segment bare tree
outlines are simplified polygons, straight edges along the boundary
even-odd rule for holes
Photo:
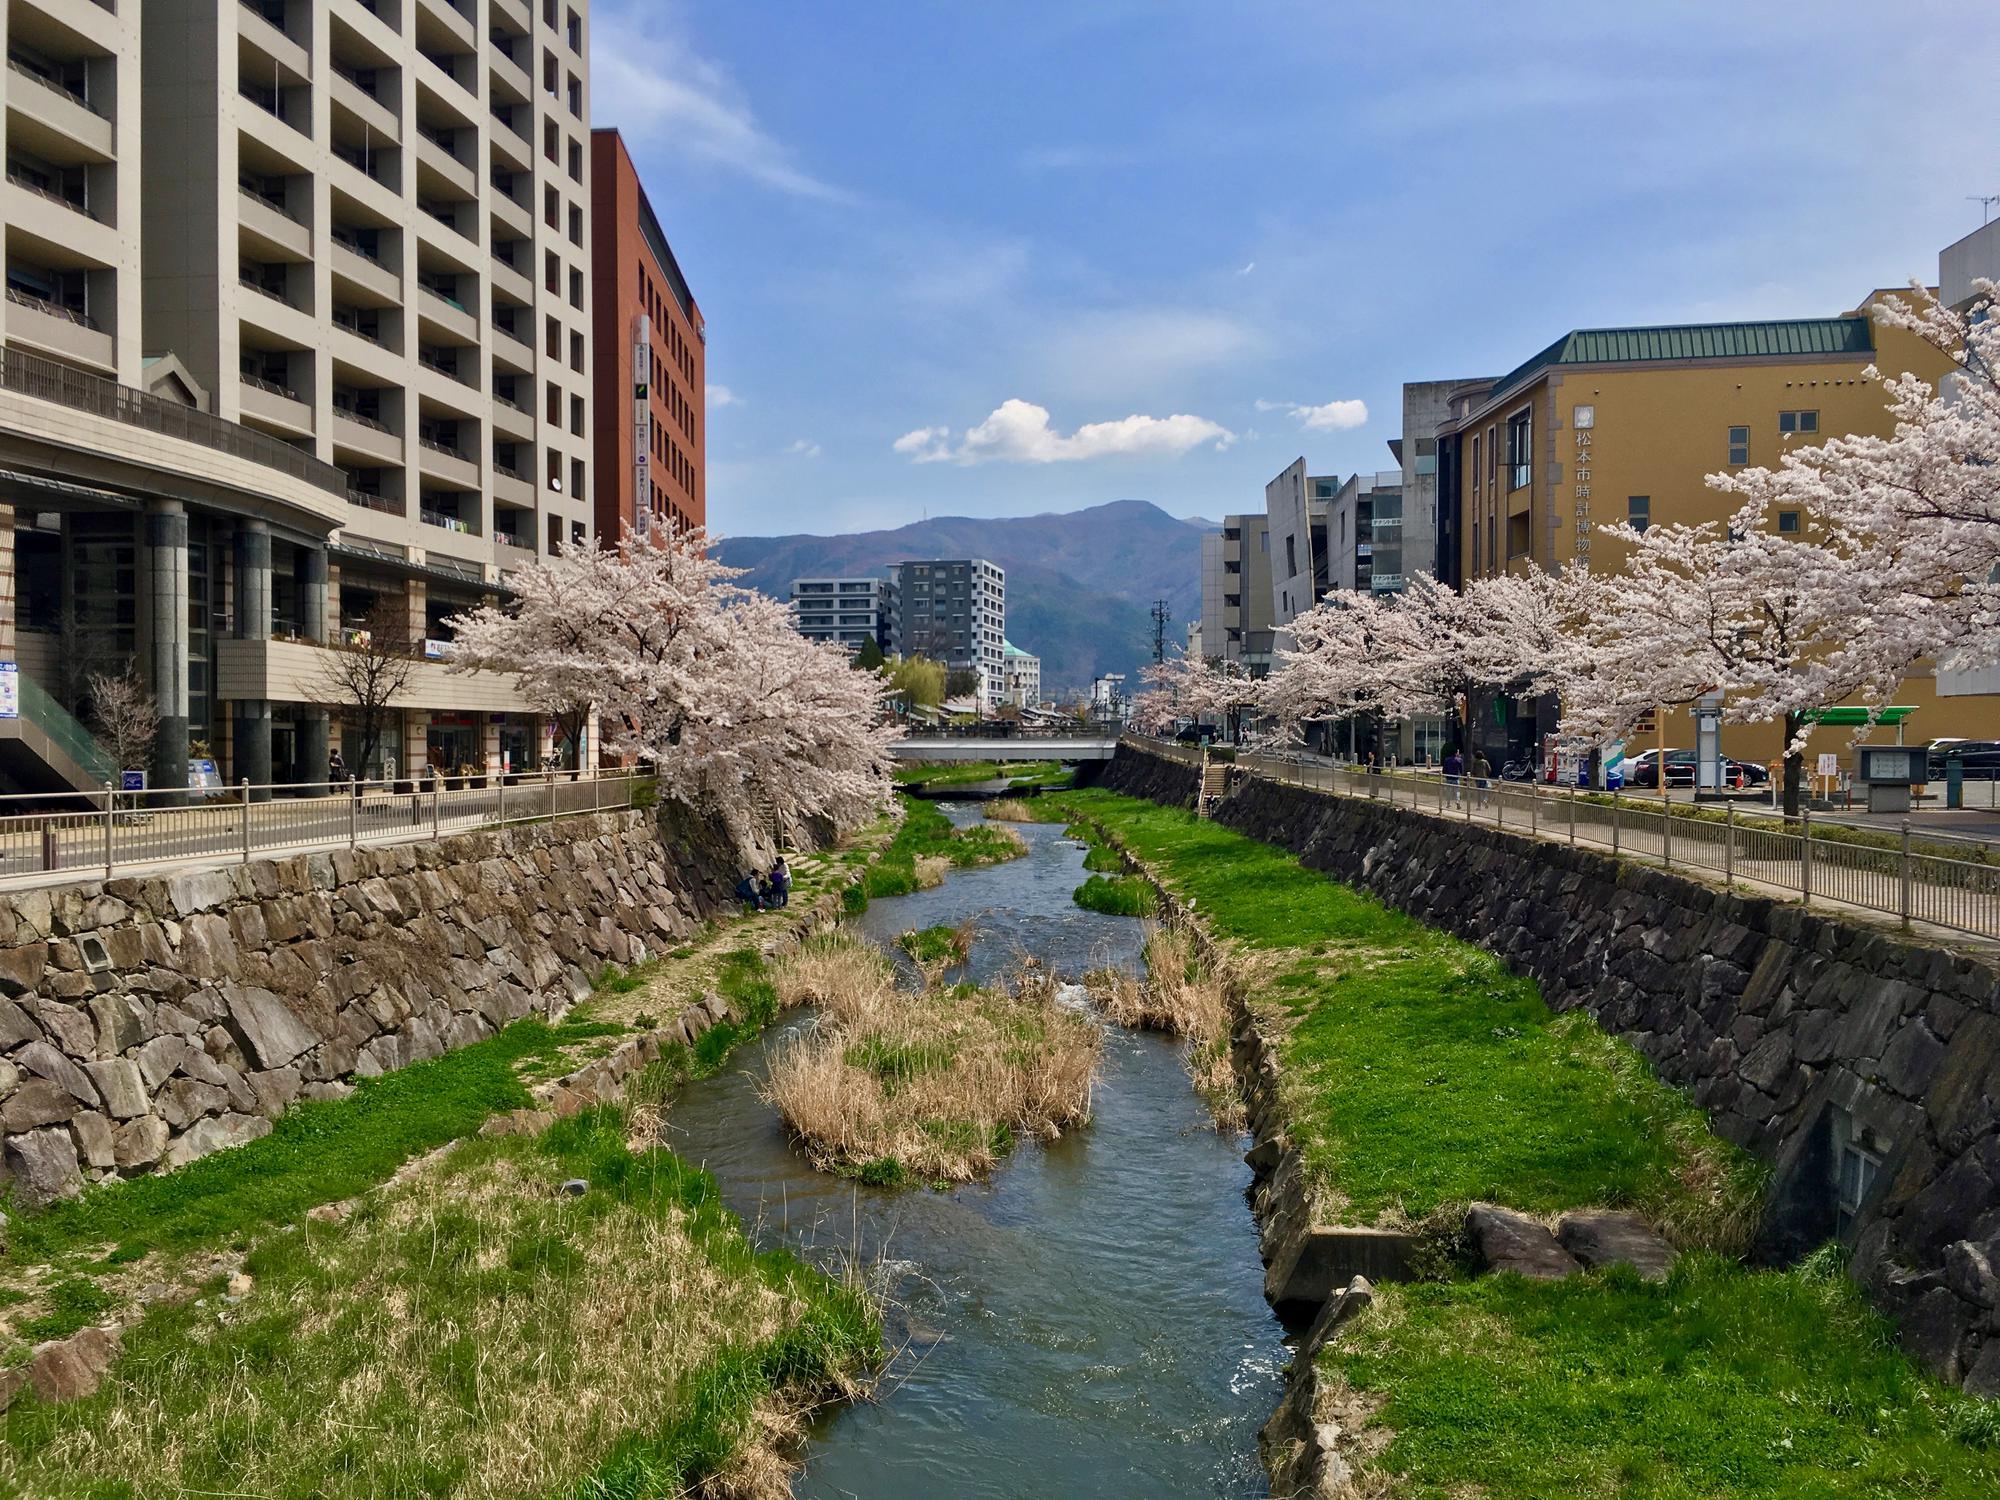
[[[91,672],[87,678],[91,707],[91,719],[98,733],[110,746],[114,760],[120,769],[143,767],[148,763],[161,721],[157,703],[130,665],[119,675]]]
[[[416,641],[410,629],[406,603],[400,596],[382,596],[366,618],[365,627],[349,640],[328,650],[313,688],[320,701],[355,730],[359,738],[355,772],[364,776],[372,765],[391,716],[396,713],[417,665]]]

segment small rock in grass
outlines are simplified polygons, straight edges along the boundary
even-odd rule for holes
[[[573,1178],[564,1181],[560,1186],[559,1190],[562,1195],[570,1197],[582,1197],[588,1190],[588,1184],[585,1179]]]
[[[1584,1211],[1567,1214],[1558,1225],[1557,1237],[1562,1247],[1584,1265],[1595,1269],[1608,1264],[1624,1264],[1633,1267],[1645,1281],[1665,1282],[1677,1255],[1671,1244],[1639,1216],[1623,1211]]]
[[[1511,1271],[1531,1279],[1560,1280],[1580,1270],[1579,1263],[1544,1226],[1527,1215],[1495,1205],[1477,1202],[1467,1214],[1467,1229],[1485,1267],[1496,1272]]]

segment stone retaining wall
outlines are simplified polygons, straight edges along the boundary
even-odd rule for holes
[[[1689,1090],[1720,1132],[1775,1165],[1773,1189],[1760,1242],[1765,1255],[1785,1259],[1836,1236],[1853,1249],[1852,1274],[1898,1322],[1905,1347],[1940,1375],[1984,1394],[2000,1394],[2000,973],[1987,962],[1767,898],[1728,892],[1597,853],[1403,809],[1240,777],[1216,811],[1217,822],[1276,845],[1432,925],[1484,946],[1538,981],[1553,1008],[1583,1008],[1647,1055],[1663,1078]],[[1161,801],[1184,802],[1192,770],[1124,746],[1102,781],[1108,788]],[[1842,1170],[1867,1179],[1856,1210],[1844,1211],[1839,1195]]]
[[[605,963],[627,965],[674,944],[732,898],[735,860],[713,834],[666,812],[616,812],[452,837],[433,843],[315,854],[143,879],[127,879],[0,896],[0,1121],[6,1177],[17,1199],[31,1205],[78,1191],[85,1182],[170,1167],[268,1133],[273,1118],[297,1100],[341,1097],[354,1079],[400,1068],[480,1039],[531,1013],[558,1014],[587,994]]]

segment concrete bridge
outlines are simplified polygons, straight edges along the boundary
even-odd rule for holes
[[[898,760],[944,762],[1053,760],[1067,763],[1112,760],[1119,742],[1115,733],[1083,735],[1001,737],[997,736],[913,735],[895,742],[891,750]]]

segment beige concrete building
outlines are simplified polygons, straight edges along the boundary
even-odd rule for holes
[[[167,718],[152,768],[156,785],[179,785],[190,741],[231,781],[322,780],[341,695],[327,689],[329,653],[402,632],[419,661],[382,751],[370,773],[538,762],[551,747],[509,684],[445,673],[450,616],[498,593],[510,566],[592,535],[587,7],[581,0],[179,0],[5,0],[9,68],[0,79],[7,135],[5,377],[0,395],[0,500],[12,514],[17,599],[9,615],[23,711],[0,727],[0,773],[22,783],[96,772],[74,719],[89,716],[87,673],[139,663]],[[77,752],[66,767],[39,753],[61,741]]]

